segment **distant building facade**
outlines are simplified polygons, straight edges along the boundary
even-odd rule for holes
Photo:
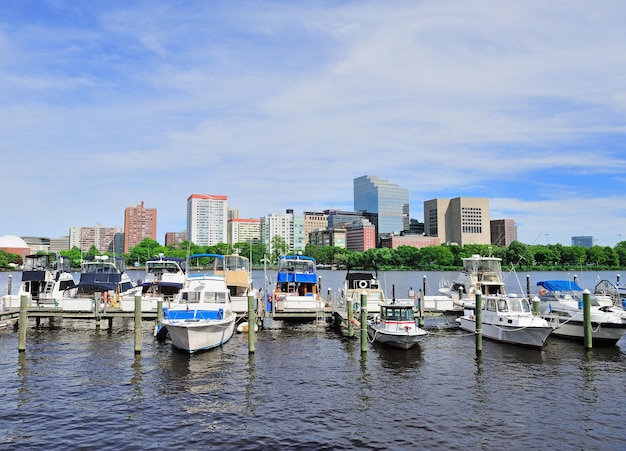
[[[399,234],[404,231],[409,229],[409,189],[401,188],[398,185],[392,184],[375,176],[366,175],[354,179],[354,211],[363,211],[377,214],[377,232],[379,237],[383,234]]]
[[[346,249],[352,251],[357,251],[364,252],[369,249],[376,248],[377,244],[376,227],[363,217],[361,221],[356,221],[346,227]]]
[[[157,225],[157,210],[154,208],[146,208],[142,200],[141,204],[134,206],[130,206],[125,209],[124,220],[124,253],[128,253],[131,248],[139,244],[143,239],[148,238],[156,241]]]
[[[572,246],[578,246],[586,248],[591,248],[593,245],[593,240],[594,242],[593,236],[576,236],[571,238],[571,242]]]
[[[310,234],[315,231],[322,230],[329,228],[328,223],[328,215],[323,212],[319,212],[305,211],[303,217],[304,215],[304,246],[310,243]]]
[[[232,244],[247,242],[256,243],[260,241],[260,219],[233,218],[228,221],[228,229],[229,243]]]
[[[228,243],[228,215],[227,196],[219,195],[214,195],[192,194],[187,200],[187,230],[190,241],[199,246],[212,246],[222,243]]]
[[[346,240],[347,232],[345,228],[338,229],[320,229],[310,232],[309,237],[309,244],[314,245],[320,248],[327,246],[346,248]]]
[[[120,254],[124,251],[124,233],[122,227],[104,227],[100,224],[97,224],[93,227],[70,227],[69,244],[70,249],[76,247],[82,252],[86,253],[94,246],[101,254],[106,252]]]
[[[181,232],[167,232],[165,235],[165,245],[166,247],[174,244],[181,243],[187,240],[187,233],[188,232],[185,231]]]
[[[417,248],[421,248],[429,246],[437,246],[441,244],[438,237],[406,234],[407,235],[387,235],[381,239],[381,247],[387,247],[392,249],[396,249],[400,246],[408,246]]]
[[[491,239],[489,209],[489,200],[484,198],[457,197],[459,198],[447,199],[440,198],[424,201],[424,231],[426,235],[439,237],[441,243],[455,243],[462,246],[469,244],[491,244]]]
[[[517,227],[514,220],[509,219],[490,220],[491,244],[502,247],[508,247],[512,242],[517,240]]]
[[[261,218],[260,225],[260,229],[261,241],[265,244],[269,254],[273,254],[273,239],[277,236],[283,239],[289,248],[289,250],[293,250],[293,236],[292,215],[288,214],[281,214],[271,213]]]

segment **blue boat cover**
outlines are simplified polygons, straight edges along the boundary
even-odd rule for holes
[[[582,291],[582,289],[576,282],[567,280],[550,280],[544,281],[537,282],[537,286],[543,286],[546,290],[551,291]]]
[[[314,284],[317,283],[317,277],[315,273],[277,273],[277,282],[280,283],[288,282],[301,283],[310,283]]]

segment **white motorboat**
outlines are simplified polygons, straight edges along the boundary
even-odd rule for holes
[[[234,332],[236,316],[232,309],[230,298],[230,293],[226,285],[224,277],[205,274],[188,275],[184,288],[179,292],[180,298],[176,305],[169,309],[164,308],[164,317],[162,324],[170,338],[172,345],[177,349],[191,353],[211,349],[219,346],[230,340]]]
[[[375,274],[367,272],[358,272],[352,273],[348,272],[344,281],[343,294],[342,298],[344,308],[348,303],[352,303],[354,315],[358,315],[360,311],[361,301],[361,297],[364,293],[367,298],[367,302],[368,316],[372,316],[380,311],[380,306],[386,302],[385,295]]]
[[[183,287],[186,279],[186,263],[185,259],[176,257],[167,257],[160,253],[158,257],[146,260],[146,271],[144,281],[138,285],[141,287],[141,311],[153,311],[157,309],[159,300],[163,302],[163,306],[170,307],[177,301],[178,294]],[[130,296],[127,296],[121,300],[120,305],[122,311],[134,311],[135,307],[134,295],[138,293],[134,293]]]
[[[21,296],[27,296],[29,305],[46,308],[52,308],[59,307],[60,300],[65,296],[73,295],[76,290],[76,285],[71,272],[69,257],[61,256],[58,252],[48,254],[41,254],[29,255],[24,258],[23,268],[20,287],[16,295],[7,295],[2,298],[2,305],[6,308],[20,308]]]
[[[275,291],[268,296],[272,313],[292,314],[292,318],[314,318],[313,314],[317,314],[324,311],[325,305],[320,296],[319,285],[316,268],[316,260],[311,257],[299,255],[290,255],[279,258],[278,269]]]
[[[539,289],[540,308],[542,317],[559,329],[554,330],[554,335],[564,338],[584,340],[583,290],[576,282],[567,280],[548,280],[537,282]],[[626,331],[626,311],[621,307],[614,305],[613,299],[609,296],[590,294],[590,316],[593,343],[600,345],[613,345],[617,343]]]
[[[547,338],[553,331],[553,327],[543,318],[533,315],[528,300],[520,297],[499,295],[482,297],[482,307],[481,311],[482,321],[480,327],[483,337],[502,342],[536,348],[543,347]],[[475,303],[467,301],[464,308],[464,314],[456,319],[461,329],[472,333],[476,333],[476,320]]]
[[[473,302],[477,291],[481,292],[483,296],[498,295],[503,295],[506,293],[505,288],[505,283],[502,276],[501,263],[501,259],[496,257],[486,257],[475,254],[470,257],[462,259],[464,267],[452,284],[450,288],[446,290],[440,289],[440,292],[448,295],[454,300],[456,305],[462,307],[466,301]]]
[[[418,344],[422,339],[428,335],[428,332],[418,327],[416,319],[414,316],[414,306],[412,302],[408,302],[396,301],[396,303],[385,303],[380,305],[380,312],[367,322],[367,333],[369,338],[373,343],[377,343],[401,349],[409,349]]]

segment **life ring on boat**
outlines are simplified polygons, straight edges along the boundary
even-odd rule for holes
[[[359,280],[358,283],[358,287],[362,289],[363,289],[367,288],[368,284],[366,280]]]

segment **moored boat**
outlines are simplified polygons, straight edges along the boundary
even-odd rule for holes
[[[24,260],[20,287],[16,295],[7,295],[2,298],[2,305],[6,308],[20,308],[21,296],[27,296],[29,304],[39,307],[50,308],[59,307],[60,300],[65,296],[72,296],[76,290],[76,284],[71,272],[69,257],[62,256],[58,253],[27,255]]]
[[[554,329],[546,320],[538,316],[533,315],[528,300],[524,298],[512,296],[491,296],[482,298],[482,307],[481,312],[482,322],[480,326],[483,337],[502,342],[534,348],[542,348]],[[456,319],[461,329],[472,333],[476,333],[476,318],[475,305],[468,303],[465,308],[464,314]]]
[[[248,297],[252,296],[256,297],[257,293],[253,286],[250,261],[247,257],[237,254],[226,255],[221,259],[216,260],[215,274],[224,276],[226,284],[230,292],[233,312],[240,316],[245,316],[248,312]]]
[[[409,349],[418,344],[422,339],[428,335],[428,332],[418,327],[414,313],[414,307],[412,302],[401,302],[397,301],[394,303],[384,303],[379,306],[379,313],[367,321],[367,333],[369,338],[373,343],[377,343],[401,349]]]
[[[563,338],[578,340],[584,340],[583,290],[576,282],[567,280],[547,280],[536,282],[539,288],[540,310],[543,318],[556,327],[554,335]],[[603,296],[590,293],[590,317],[593,343],[600,345],[615,345],[626,332],[626,312],[622,307],[616,306],[610,296]]]
[[[120,257],[110,257],[106,255],[100,256],[87,256],[82,260],[80,277],[74,296],[64,297],[61,302],[63,310],[93,310],[95,304],[117,306],[122,298],[126,296],[131,296],[139,291],[125,270],[125,260]]]
[[[152,311],[156,309],[159,301],[163,301],[163,306],[167,307],[171,307],[176,300],[179,292],[183,287],[186,279],[186,263],[185,259],[176,257],[167,257],[162,254],[158,254],[160,256],[146,260],[146,271],[144,279],[140,285],[141,289],[141,311]],[[133,296],[127,296],[121,300],[120,306],[123,311],[133,311],[135,307],[134,295],[140,293],[133,293]]]
[[[223,277],[210,274],[192,274],[187,277],[185,285],[179,293],[180,297],[179,302],[170,309],[164,309],[164,318],[162,323],[174,347],[185,352],[193,353],[218,347],[230,340],[234,332],[236,316],[232,309],[230,294]]]
[[[320,297],[319,283],[316,268],[316,260],[311,257],[299,255],[289,255],[280,258],[278,264],[277,282],[274,292],[270,294],[271,313],[290,314],[295,318],[314,318],[320,312],[324,312],[325,304]]]
[[[386,302],[386,298],[376,275],[368,272],[357,272],[351,273],[348,271],[344,282],[342,299],[344,308],[349,302],[353,307],[353,311],[355,315],[359,313],[361,304],[361,297],[364,293],[367,298],[367,302],[368,316],[372,316],[380,311],[380,306]]]

